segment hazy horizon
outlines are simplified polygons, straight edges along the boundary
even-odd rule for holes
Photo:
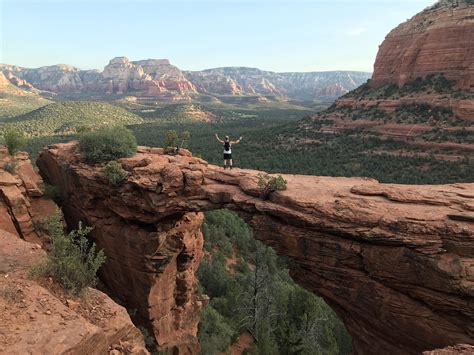
[[[356,2],[345,0],[321,1],[314,0],[274,1],[265,0],[219,1],[151,1],[147,0],[131,2],[102,0],[98,1],[20,0],[0,0],[0,10],[1,28],[0,63],[32,68],[60,64],[67,64],[84,70],[95,69],[101,71],[112,57],[125,56],[132,61],[147,59],[169,59],[172,64],[183,70],[193,71],[224,67],[247,67],[276,72],[373,71],[373,64],[379,45],[390,30],[434,2],[434,0],[413,0],[385,1],[363,0]]]

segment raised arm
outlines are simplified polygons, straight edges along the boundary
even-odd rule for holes
[[[235,144],[240,143],[241,139],[242,141],[242,135],[238,140],[229,142],[232,144]]]
[[[219,138],[217,133],[215,133],[215,136],[217,140],[221,143],[224,143],[224,141]]]

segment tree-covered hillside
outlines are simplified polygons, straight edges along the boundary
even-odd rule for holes
[[[51,136],[65,134],[73,134],[82,129],[91,129],[106,126],[137,124],[143,122],[142,118],[121,108],[106,103],[96,102],[79,102],[61,102],[53,103],[22,115],[3,120],[2,124],[14,126],[29,136]]]
[[[24,114],[33,110],[51,103],[52,102],[39,95],[36,91],[30,91],[21,89],[3,80],[4,78],[0,77],[0,123],[5,119]]]

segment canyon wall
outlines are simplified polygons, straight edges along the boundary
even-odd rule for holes
[[[41,245],[44,243],[43,237],[45,233],[43,226],[44,219],[54,213],[58,207],[50,198],[44,196],[44,184],[42,179],[35,171],[26,153],[22,152],[18,152],[13,156],[9,155],[6,148],[0,147],[0,229],[5,231],[29,242]]]
[[[94,227],[93,238],[109,257],[102,271],[102,279],[114,295],[136,308],[144,319],[148,319],[160,348],[172,348],[181,353],[194,353],[197,349],[196,332],[200,308],[206,300],[196,295],[194,274],[202,252],[201,211],[217,208],[234,209],[245,218],[253,229],[256,237],[290,259],[290,273],[297,283],[325,299],[344,322],[353,339],[354,352],[362,354],[400,353],[412,354],[462,343],[474,343],[474,184],[418,186],[385,184],[366,178],[344,178],[286,175],[288,190],[272,193],[270,200],[262,200],[257,185],[257,171],[243,170],[224,171],[181,150],[178,155],[164,155],[162,149],[141,147],[134,157],[119,160],[127,173],[126,181],[117,187],[108,183],[101,166],[90,166],[83,163],[74,143],[51,145],[41,152],[38,162],[43,178],[59,187],[64,203],[64,213],[71,224],[81,220]]]
[[[84,291],[84,297],[67,294],[59,285],[41,278],[30,277],[32,268],[44,263],[46,259],[46,250],[50,244],[50,239],[47,233],[47,220],[59,207],[44,193],[45,187],[42,179],[34,169],[26,153],[20,151],[11,157],[5,148],[0,147],[0,336],[0,353],[11,355],[31,353],[78,354],[127,354],[148,355],[142,335],[132,322],[125,308],[117,304],[105,294],[98,290],[90,288]]]

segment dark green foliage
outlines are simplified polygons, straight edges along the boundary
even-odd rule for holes
[[[176,131],[174,130],[168,130],[165,135],[165,140],[163,146],[163,148],[176,147],[178,138],[178,135]]]
[[[347,354],[351,352],[350,339],[344,327],[331,310],[320,298],[296,285],[289,276],[284,261],[276,256],[275,252],[254,239],[247,225],[234,213],[225,209],[206,213],[203,229],[206,250],[211,254],[202,261],[197,274],[203,292],[210,296],[210,303],[201,319],[198,332],[203,354],[225,351],[242,331],[248,331],[256,341],[249,354],[261,354]],[[221,246],[229,244],[233,246],[230,256],[221,250]],[[232,267],[227,266],[227,261],[230,257],[237,259],[236,265]]]
[[[457,130],[443,130],[438,127],[436,127],[429,132],[423,135],[424,139],[429,141],[442,142],[474,144],[474,134],[470,131],[464,128]]]
[[[425,93],[434,92],[440,94],[452,94],[454,90],[453,89],[456,83],[452,80],[448,80],[443,73],[438,74],[431,74],[424,77],[418,77],[408,82],[404,85],[400,87],[395,84],[389,84],[378,87],[371,87],[368,82],[355,89],[343,96],[346,98],[369,99],[390,99],[420,93]]]
[[[179,135],[179,139],[181,143],[180,146],[180,148],[187,148],[191,135],[189,131],[184,131]]]
[[[116,161],[111,161],[106,164],[106,165],[104,169],[104,173],[106,177],[110,184],[114,185],[118,185],[119,184],[124,180],[126,176],[126,172],[122,169],[122,167],[120,163]]]
[[[48,223],[48,231],[51,238],[51,249],[46,264],[39,267],[36,272],[50,276],[63,286],[65,289],[77,294],[87,287],[94,286],[97,280],[96,273],[105,261],[105,256],[102,250],[97,251],[94,243],[90,244],[86,237],[92,228],[84,227],[80,224],[78,229],[73,231],[68,234],[64,233],[60,212],[58,212],[49,218]]]
[[[258,187],[260,188],[262,197],[264,199],[268,199],[271,193],[277,191],[286,190],[287,185],[287,181],[280,175],[276,176],[271,176],[267,174],[258,174]]]
[[[14,154],[25,147],[27,143],[27,140],[23,133],[18,129],[10,126],[5,129],[3,133],[3,138],[6,146],[10,155]]]
[[[225,352],[231,344],[234,336],[235,336],[235,330],[228,323],[225,317],[224,317],[211,306],[207,306],[202,312],[199,327],[199,336],[201,347],[201,353],[207,355],[220,354]]]
[[[44,187],[43,191],[44,197],[55,201],[59,201],[60,197],[60,194],[58,189],[56,186],[48,184],[45,184]]]
[[[426,123],[435,124],[448,123],[452,125],[459,125],[463,123],[463,120],[456,118],[451,108],[430,105],[425,103],[421,103],[419,104],[404,104],[397,107],[395,113],[395,118],[398,123]]]
[[[17,165],[15,161],[9,161],[4,164],[3,169],[11,174],[15,174],[16,170],[16,165]]]
[[[137,145],[136,138],[130,130],[120,127],[114,127],[112,128],[105,128],[95,131],[82,134],[79,138],[79,149],[87,163],[97,163],[104,162],[134,155],[136,151]]]

